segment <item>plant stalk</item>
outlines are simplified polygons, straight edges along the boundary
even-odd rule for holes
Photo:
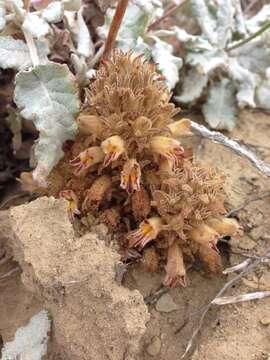
[[[252,34],[248,37],[239,42],[234,45],[231,46],[226,49],[227,51],[231,51],[249,42],[255,38],[259,36],[269,28],[270,28],[270,21],[268,21],[257,31],[253,34]]]
[[[119,0],[114,16],[111,23],[107,39],[105,45],[104,53],[103,54],[103,58],[106,59],[109,57],[114,45],[121,24],[128,5],[128,0]]]

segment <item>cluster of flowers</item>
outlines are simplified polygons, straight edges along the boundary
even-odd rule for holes
[[[110,60],[103,62],[89,88],[85,90],[85,100],[80,115],[77,120],[79,131],[75,141],[65,145],[65,156],[54,169],[48,179],[50,195],[63,197],[69,202],[69,215],[72,222],[77,215],[94,214],[107,224],[112,231],[125,232],[126,248],[136,247],[142,251],[144,260],[152,271],[156,270],[160,262],[166,261],[166,276],[163,283],[168,286],[186,285],[186,274],[184,259],[200,257],[214,273],[221,270],[221,262],[216,243],[221,236],[237,234],[240,230],[236,220],[225,218],[223,185],[224,177],[216,171],[195,162],[190,147],[184,148],[180,139],[191,135],[189,119],[174,121],[173,117],[180,111],[170,101],[171,95],[154,65],[131,53],[125,54],[118,50],[114,52]]]

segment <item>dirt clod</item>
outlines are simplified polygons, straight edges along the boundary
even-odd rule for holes
[[[158,336],[154,336],[151,341],[147,348],[147,352],[150,356],[154,356],[153,357],[158,355],[160,351],[161,347],[161,341],[159,337]]]
[[[131,291],[123,287],[119,287],[114,280],[115,274],[115,266],[119,258],[118,254],[106,246],[104,242],[99,240],[96,234],[91,233],[77,239],[68,218],[65,200],[56,200],[52,198],[40,198],[30,204],[17,207],[12,209],[10,219],[14,237],[11,245],[16,258],[23,270],[22,279],[27,288],[38,295],[52,315],[54,326],[54,338],[65,360],[87,360],[91,359],[100,360],[110,359],[115,360],[121,359],[128,354],[137,360],[139,349],[139,341],[145,330],[145,324],[149,318],[148,312],[141,295],[137,290]]]

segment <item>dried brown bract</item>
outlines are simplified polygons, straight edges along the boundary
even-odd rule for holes
[[[224,205],[225,195],[223,191],[224,177],[220,172],[198,163],[194,160],[191,146],[184,149],[180,138],[190,136],[190,121],[186,118],[174,122],[173,118],[179,111],[170,101],[171,95],[155,66],[130,52],[126,54],[116,50],[110,59],[102,63],[90,85],[85,91],[86,101],[77,120],[79,131],[77,138],[64,149],[66,155],[53,170],[48,180],[49,190],[52,194],[65,197],[69,203],[69,210],[71,221],[76,215],[94,213],[96,218],[107,224],[110,230],[119,232],[119,238],[125,237],[120,246],[126,254],[135,247],[142,255],[142,262],[146,271],[155,271],[160,261],[166,260],[166,276],[163,283],[167,286],[187,285],[185,262],[197,256],[202,259],[213,273],[219,272],[221,268],[220,256],[218,252],[217,243],[220,236],[237,234],[241,229],[235,220],[224,218],[225,210]]]

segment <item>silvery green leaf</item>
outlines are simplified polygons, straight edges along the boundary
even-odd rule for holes
[[[16,40],[10,36],[0,36],[0,68],[4,69],[8,69],[23,70],[31,66],[32,64],[28,47],[22,40]],[[45,63],[48,61],[47,56],[50,52],[46,43],[38,40],[36,43],[40,61],[41,63]]]
[[[53,2],[48,5],[42,12],[42,18],[46,21],[50,23],[57,23],[61,21],[63,17],[64,13],[64,4],[60,1],[56,1],[58,2]]]
[[[217,33],[218,47],[223,49],[232,38],[232,34],[234,23],[234,8],[232,2],[232,0],[218,0],[217,5],[218,8],[217,13]]]
[[[14,340],[10,342],[5,343],[2,351],[2,355],[1,360],[13,360],[22,359],[29,360],[42,360],[46,354],[47,350],[48,334],[51,327],[51,322],[49,318],[48,312],[45,310],[43,310],[31,318],[29,322],[26,326],[18,328],[15,334]]]
[[[93,42],[90,35],[88,28],[84,20],[83,15],[83,7],[81,7],[77,15],[78,32],[77,37],[77,50],[78,54],[83,56],[87,58],[94,55],[95,51]]]
[[[213,45],[218,43],[216,42],[218,42],[216,30],[216,19],[214,15],[209,11],[209,9],[206,4],[205,0],[190,0],[189,3],[190,5],[190,9],[192,13],[195,17],[202,31],[203,36]]]
[[[235,8],[235,30],[239,35],[243,36],[243,37],[247,35],[246,22],[245,24],[244,14],[243,16],[241,1],[239,0],[234,0]]]
[[[5,20],[6,10],[4,0],[0,0],[0,30],[1,32],[4,28],[6,24],[6,18]]]
[[[170,89],[174,88],[179,79],[179,71],[182,66],[183,62],[181,58],[172,55],[173,51],[173,46],[155,37],[155,44],[152,48],[152,55],[153,59],[157,65],[158,68],[165,78],[168,88]]]
[[[246,106],[255,107],[254,97],[255,95],[256,80],[254,74],[240,65],[236,58],[230,58],[228,71],[231,78],[233,79],[237,89],[237,93],[236,96],[239,107],[242,108]]]
[[[268,110],[270,109],[270,100],[269,102],[270,96],[270,66],[269,68],[266,72],[266,76],[265,77],[261,82],[257,88],[256,93],[256,102],[257,106]]]
[[[144,12],[148,13],[152,18],[152,20],[157,17],[161,17],[163,14],[163,6],[161,1],[157,0],[147,0],[149,1],[141,0],[133,0],[133,3],[139,7]]]
[[[39,38],[44,36],[48,34],[50,30],[50,28],[47,22],[36,14],[32,13],[27,13],[27,14],[22,25],[23,30],[24,30],[28,32],[35,38]]]
[[[24,8],[24,4],[22,0],[10,0],[10,2],[13,8],[16,18],[19,21],[17,22],[22,22],[24,19],[26,12],[26,10]]]
[[[256,32],[261,26],[265,22],[269,20],[270,16],[270,5],[264,5],[260,11],[254,16],[247,20],[246,21],[246,26],[249,32],[252,33]]]
[[[261,76],[264,76],[266,70],[270,65],[270,48],[266,46],[262,40],[258,39],[248,43],[234,50],[230,53],[232,57],[237,57],[239,64],[250,71],[250,72],[257,73]]]
[[[145,43],[143,38],[139,36],[137,40],[135,48],[133,49],[136,54],[136,52],[139,53],[144,54],[145,59],[150,60],[152,55],[152,48],[146,43]]]
[[[176,26],[175,25],[172,29],[174,32],[178,40],[182,43],[184,43],[185,48],[191,50],[195,52],[199,52],[203,50],[213,50],[213,46],[210,44],[208,40],[203,38],[202,36],[192,35],[188,34],[185,30],[180,28]]]
[[[180,103],[187,103],[192,102],[200,97],[204,88],[206,87],[208,80],[208,75],[205,75],[200,73],[196,71],[197,70],[193,68],[188,71],[187,75],[183,78],[182,92],[180,96],[176,96],[174,97],[175,101],[179,102]]]
[[[197,71],[203,74],[207,74],[217,68],[226,66],[228,57],[226,53],[222,50],[215,49],[211,51],[197,52],[190,51],[186,56],[185,62],[195,67],[196,67]]]
[[[235,115],[236,111],[234,91],[235,91],[234,87],[231,81],[226,78],[222,78],[220,82],[215,82],[210,86],[209,93],[207,100],[204,104],[202,109],[206,121],[212,128],[217,129],[225,129],[230,131],[234,128],[236,121]]]
[[[76,124],[74,119],[79,110],[79,106],[78,91],[73,76],[66,65],[51,63],[45,65],[39,65],[31,70],[18,73],[16,77],[16,85],[14,93],[14,100],[23,117],[28,120],[32,120],[40,134],[39,138],[35,147],[35,157],[37,161],[37,167],[34,172],[34,177],[39,183],[44,185],[46,177],[63,155],[62,146],[65,141],[69,139],[73,139],[76,133]]]
[[[67,11],[79,11],[80,7],[81,9],[82,1],[80,0],[62,0],[62,1],[64,5],[64,10]]]
[[[75,70],[76,78],[78,85],[84,87],[89,83],[89,78],[88,80],[87,73],[88,67],[83,56],[82,57],[78,57],[76,54],[72,54],[71,57],[71,61]]]

